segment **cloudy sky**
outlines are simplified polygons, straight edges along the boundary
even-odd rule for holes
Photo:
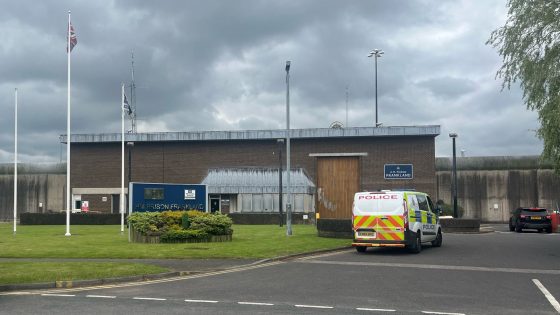
[[[542,145],[533,132],[538,127],[537,114],[526,110],[519,87],[501,91],[501,81],[494,76],[502,62],[495,49],[484,44],[492,31],[506,20],[506,0],[454,1],[413,1],[373,0],[335,1],[316,0],[160,1],[74,0],[70,1],[0,0],[0,162],[12,162],[14,146],[14,88],[19,89],[19,160],[23,162],[57,162],[65,158],[65,147],[59,143],[59,135],[66,133],[67,62],[66,47],[67,10],[71,10],[78,43],[72,53],[72,133],[120,133],[120,84],[131,81],[131,52],[134,51],[138,132],[267,129],[285,128],[285,60],[291,60],[291,128],[324,128],[336,120],[346,125],[346,91],[348,87],[348,126],[372,126],[374,120],[374,60],[366,55],[376,47],[386,52],[378,61],[378,93],[379,121],[386,125],[441,125],[442,134],[436,138],[436,156],[451,155],[450,131],[459,133],[458,150],[464,149],[466,156],[541,154]]]

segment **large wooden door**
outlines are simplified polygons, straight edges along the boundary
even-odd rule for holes
[[[317,205],[316,209],[319,214],[320,219],[351,219],[352,213],[352,206],[354,194],[359,191],[359,157],[319,157],[317,160],[317,197],[316,199]]]

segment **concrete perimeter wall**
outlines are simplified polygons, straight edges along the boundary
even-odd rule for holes
[[[554,173],[551,165],[540,161],[538,156],[528,156],[524,157],[457,157],[458,175],[458,205],[464,209],[464,218],[480,219],[484,222],[507,222],[511,210],[521,206],[536,206],[557,209],[560,205],[560,177]],[[64,209],[65,186],[66,182],[66,165],[62,164],[19,164],[18,169],[18,213],[28,212],[39,213]],[[13,164],[0,164],[0,221],[8,221],[13,219]],[[451,158],[436,158],[436,187],[435,200],[441,199],[447,204],[452,204],[451,189]],[[41,202],[44,207],[38,207]]]
[[[66,183],[66,168],[65,164],[18,164],[18,213],[28,212],[41,213],[52,211],[58,211],[65,208],[64,202]],[[14,192],[14,174],[13,164],[0,164],[0,221],[8,221],[13,220]]]
[[[550,164],[540,161],[538,156],[523,156],[519,157],[471,157],[457,158],[458,200],[458,205],[464,209],[463,218],[480,219],[484,222],[508,222],[510,211],[518,207],[544,207],[548,209],[556,209],[560,204],[560,176],[555,174]],[[452,204],[451,185],[452,178],[451,173],[452,163],[451,158],[436,158],[437,189],[436,200],[441,199],[447,204]]]

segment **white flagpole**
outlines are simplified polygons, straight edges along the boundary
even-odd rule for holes
[[[124,206],[125,202],[124,183],[124,130],[124,84],[122,84],[121,89],[121,195],[120,201],[121,224],[121,233],[125,232],[124,231]]]
[[[18,142],[17,138],[18,130],[18,90],[19,89],[15,88],[15,130],[14,135],[15,133],[14,156],[14,205],[13,216],[14,214],[13,221],[13,230],[14,236],[16,233],[17,208],[17,184],[18,180],[17,173],[17,166]]]
[[[67,179],[66,188],[66,232],[65,236],[71,236],[70,231],[70,214],[71,200],[70,177],[70,155],[71,131],[70,127],[71,111],[71,106],[70,91],[71,87],[70,83],[71,75],[71,48],[70,44],[71,38],[71,12],[68,10],[67,41],[67,93],[68,91],[67,98],[67,171],[66,175]]]

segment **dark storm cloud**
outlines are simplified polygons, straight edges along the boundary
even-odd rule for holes
[[[3,3],[0,13],[0,111],[0,161],[10,162],[13,148],[13,88],[20,89],[20,150],[23,161],[59,161],[61,149],[57,136],[66,132],[66,71],[65,36],[67,10],[71,8],[78,41],[72,55],[72,129],[74,133],[118,132],[120,128],[120,83],[130,84],[130,53],[134,50],[138,122],[139,131],[175,131],[280,128],[285,127],[285,60],[291,60],[292,127],[297,128],[327,127],[336,120],[346,123],[345,91],[348,86],[348,125],[353,126],[370,126],[374,120],[374,60],[365,56],[375,47],[387,52],[378,62],[379,118],[385,125],[442,124],[442,135],[436,139],[437,155],[449,155],[447,133],[451,130],[458,132],[470,155],[486,155],[490,146],[495,154],[539,154],[542,145],[523,130],[536,127],[535,114],[526,112],[518,90],[501,92],[494,74],[500,62],[496,52],[484,44],[491,31],[505,20],[505,2],[500,0],[476,3],[453,1],[239,1],[57,1],[41,2],[26,0]],[[501,136],[499,130],[508,129],[519,141]],[[493,137],[484,136],[481,126]]]

